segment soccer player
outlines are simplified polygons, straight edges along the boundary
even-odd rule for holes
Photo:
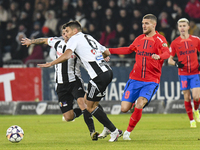
[[[105,95],[105,91],[110,82],[112,81],[113,73],[110,67],[106,62],[104,59],[105,58],[110,54],[108,50],[98,42],[91,36],[86,34],[84,34],[80,31],[82,31],[80,23],[77,21],[72,21],[70,22],[69,22],[64,25],[67,38],[69,38],[69,40],[67,44],[66,50],[63,55],[60,56],[60,57],[53,61],[45,64],[37,64],[41,67],[49,67],[51,66],[67,60],[71,57],[72,53],[74,52],[79,59],[81,60],[91,79],[88,84],[88,92],[85,96],[86,103],[87,105],[87,109],[92,115],[96,117],[99,122],[101,123],[111,131],[110,138],[109,142],[113,142],[117,140],[122,134],[122,131],[117,129],[114,124],[110,121],[105,112],[99,107],[98,106],[99,102]],[[98,133],[93,134],[98,137]]]
[[[141,118],[143,108],[149,104],[153,96],[156,92],[159,86],[160,79],[162,66],[164,61],[164,59],[168,59],[170,55],[166,39],[155,30],[157,22],[157,17],[152,14],[148,14],[143,17],[142,24],[143,34],[137,37],[129,47],[109,48],[110,54],[129,54],[135,51],[136,55],[135,56],[136,62],[129,76],[129,79],[125,87],[124,92],[122,97],[121,108],[121,112],[128,112],[131,108],[133,103],[135,103],[134,111],[131,116],[129,122],[127,129],[124,133],[123,138],[125,140],[131,140],[130,134],[137,124]],[[107,133],[105,127],[103,133]]]
[[[56,91],[58,96],[59,104],[61,110],[66,121],[71,121],[78,117],[83,113],[84,120],[87,125],[91,135],[93,135],[95,132],[93,119],[91,114],[87,111],[86,106],[84,99],[85,92],[84,89],[83,83],[81,78],[80,67],[81,63],[79,59],[77,58],[75,54],[72,54],[70,59],[69,60],[62,63],[56,65],[55,67],[56,87]],[[60,57],[64,52],[67,45],[68,38],[65,35],[65,30],[62,30],[62,37],[41,38],[32,40],[31,40],[27,38],[21,40],[22,45],[26,45],[28,46],[32,44],[47,44],[52,47],[56,50],[56,57]],[[73,103],[74,99],[76,99],[79,106],[79,108],[77,108],[73,109]],[[91,136],[93,141],[98,139],[98,137],[92,136]]]
[[[193,97],[194,109],[195,118],[197,122],[200,122],[199,113],[198,107],[199,107],[200,88],[200,84],[199,65],[197,55],[197,51],[200,51],[200,38],[189,34],[188,29],[189,31],[189,23],[188,19],[184,18],[180,18],[177,23],[178,25],[178,29],[180,33],[180,36],[178,37],[173,41],[172,42],[170,46],[170,56],[168,60],[168,63],[177,67],[178,67],[178,71],[180,83],[180,87],[183,92],[184,96],[184,105],[190,121],[190,127],[194,128],[196,127],[196,123],[193,117],[193,114],[191,102],[191,96]],[[178,58],[178,61],[174,61],[173,59],[176,54]],[[191,92],[190,94],[190,90],[191,88]]]

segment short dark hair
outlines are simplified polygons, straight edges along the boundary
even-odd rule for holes
[[[154,20],[157,24],[157,17],[155,15],[151,14],[148,14],[144,16],[143,19],[149,19]]]
[[[82,31],[82,29],[80,23],[77,21],[69,21],[69,22],[64,24],[63,26],[62,24],[62,29],[66,29],[64,28],[69,27],[72,29],[76,28],[78,31]]]

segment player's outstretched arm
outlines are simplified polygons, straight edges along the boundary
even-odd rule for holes
[[[71,57],[72,53],[73,53],[71,49],[67,49],[60,57],[55,60],[51,62],[47,62],[46,64],[38,64],[39,67],[50,67],[56,64],[61,63],[66,61]]]
[[[26,38],[22,38],[21,43],[23,44],[21,45],[26,45],[27,47],[31,45],[32,44],[48,44],[48,38],[40,38],[31,40],[31,39]]]

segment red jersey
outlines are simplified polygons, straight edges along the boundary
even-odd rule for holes
[[[146,37],[145,33],[137,37],[129,47],[113,48],[109,48],[110,53],[113,54],[129,54],[135,51],[136,53],[135,57],[136,61],[132,70],[129,76],[130,79],[138,80],[139,81],[152,82],[159,83],[160,81],[161,72],[164,59],[166,59],[170,57],[169,51],[165,37],[156,32],[156,34],[152,37]],[[160,56],[160,60],[156,60],[152,58],[152,54],[156,54]]]
[[[178,37],[173,41],[172,42],[170,48],[171,55],[173,56],[177,55],[178,59],[178,61],[182,61],[182,64],[184,64],[184,67],[178,69],[178,74],[181,75],[192,75],[197,74],[199,73],[198,69],[199,65],[197,55],[197,49],[199,52],[200,48],[200,40],[198,37],[190,35],[189,38],[185,39],[182,39],[180,36]]]

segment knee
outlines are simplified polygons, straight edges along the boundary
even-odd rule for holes
[[[199,97],[200,96],[196,95],[194,96],[193,97],[194,102],[195,101],[199,101]]]
[[[71,110],[65,113],[63,113],[63,116],[66,122],[67,121],[68,122],[73,120],[74,118],[74,114],[73,110]]]
[[[75,117],[68,116],[64,116],[65,121],[69,122],[73,120],[74,118]]]
[[[144,109],[142,108],[146,105],[144,104],[136,104],[136,107],[139,109]]]
[[[125,113],[129,111],[130,109],[130,108],[122,106],[121,107],[121,112]]]
[[[78,104],[80,109],[83,110],[87,108],[86,105],[85,100],[84,102],[84,98],[79,98],[78,100],[77,98],[77,102]]]
[[[137,102],[136,104],[136,108],[140,109],[144,109],[143,108],[148,102],[148,100],[146,98],[140,97]]]

